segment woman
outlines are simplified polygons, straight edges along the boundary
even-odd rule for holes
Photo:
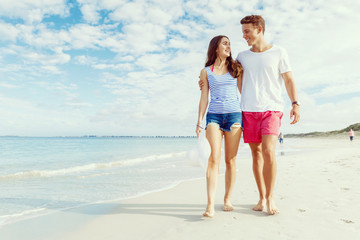
[[[211,98],[207,115],[206,116],[206,136],[210,144],[211,149],[206,176],[207,182],[207,192],[208,200],[207,207],[202,216],[211,217],[215,214],[214,203],[218,180],[219,167],[221,158],[221,142],[224,135],[225,141],[225,159],[226,165],[225,182],[224,211],[232,211],[233,207],[231,201],[231,196],[236,177],[236,157],[240,139],[242,132],[242,117],[238,92],[238,88],[241,92],[241,86],[242,68],[240,64],[232,59],[229,38],[223,35],[214,37],[211,41],[208,48],[207,57],[205,68],[201,70],[200,76],[200,80],[203,80],[205,84],[201,91],[201,96],[199,106],[198,120],[196,128],[197,137],[203,129],[202,123],[208,104],[208,95],[210,89]]]
[[[351,129],[350,128],[349,133],[350,141],[352,142],[355,135],[353,130]]]

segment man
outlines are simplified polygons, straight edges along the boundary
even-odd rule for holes
[[[283,142],[284,136],[282,132],[280,132],[278,139],[279,139],[279,143],[282,144]]]
[[[243,67],[244,71],[242,81],[241,102],[244,130],[243,135],[245,143],[249,143],[251,149],[253,161],[253,172],[257,185],[260,198],[258,204],[252,209],[256,211],[262,211],[267,207],[268,214],[273,215],[279,212],[274,203],[273,197],[277,168],[275,154],[275,150],[280,128],[284,102],[282,101],[281,90],[283,80],[292,105],[290,113],[291,124],[297,123],[300,118],[300,111],[297,97],[297,93],[288,58],[285,50],[277,46],[269,44],[264,38],[265,26],[265,21],[261,16],[253,15],[244,17],[241,21],[243,37],[251,48],[238,54],[237,59]],[[203,85],[200,80],[199,85]]]
[[[274,203],[273,197],[277,168],[275,154],[276,143],[280,128],[283,109],[283,102],[281,94],[282,81],[284,81],[286,89],[292,105],[292,109],[290,113],[290,118],[293,118],[291,124],[298,122],[300,117],[299,105],[297,97],[297,93],[288,58],[285,50],[277,46],[269,44],[264,38],[265,26],[265,20],[260,16],[254,15],[244,17],[241,21],[243,37],[251,48],[238,54],[237,59],[242,65],[244,69],[242,85],[241,105],[243,113],[244,129],[244,142],[249,144],[251,149],[253,161],[253,171],[259,193],[260,200],[253,210],[258,211],[263,211],[266,205],[268,214],[273,215],[279,212]]]

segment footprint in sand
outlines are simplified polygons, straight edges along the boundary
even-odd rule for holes
[[[339,219],[342,221],[346,223],[355,223],[353,221],[344,219]]]

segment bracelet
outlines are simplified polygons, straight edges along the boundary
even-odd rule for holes
[[[197,124],[196,126],[202,129],[203,129],[203,127]]]

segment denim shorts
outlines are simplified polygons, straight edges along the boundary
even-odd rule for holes
[[[210,123],[214,123],[218,125],[221,130],[230,132],[231,130],[232,125],[236,123],[239,123],[243,129],[242,117],[242,113],[240,112],[235,112],[233,113],[227,113],[221,114],[211,113],[207,113],[206,118],[206,128]]]

